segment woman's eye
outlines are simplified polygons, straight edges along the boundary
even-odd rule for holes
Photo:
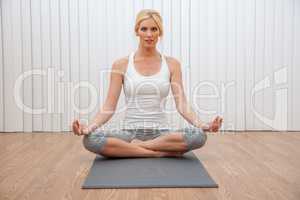
[[[158,30],[155,26],[154,28],[153,26],[152,31],[156,32]]]
[[[146,31],[148,29],[146,27],[142,27],[141,30],[142,31]]]

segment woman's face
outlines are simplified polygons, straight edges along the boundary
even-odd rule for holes
[[[150,18],[145,20],[144,20],[140,23],[139,28],[137,32],[137,35],[140,39],[140,45],[141,45],[146,48],[155,47],[158,41],[160,33],[158,26],[152,18]]]

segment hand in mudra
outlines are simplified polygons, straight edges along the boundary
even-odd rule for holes
[[[91,132],[90,131],[87,125],[83,124],[80,123],[79,120],[75,120],[72,124],[72,129],[75,135],[87,135]]]
[[[222,125],[222,123],[223,119],[221,117],[217,116],[213,121],[207,124],[207,126],[206,131],[213,132],[218,132],[220,128]]]

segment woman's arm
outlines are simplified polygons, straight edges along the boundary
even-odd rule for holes
[[[105,102],[96,115],[88,127],[88,133],[105,124],[113,115],[116,109],[121,91],[122,88],[123,76],[126,65],[127,67],[128,60],[127,58],[123,58],[119,60],[118,60],[113,63],[112,68],[110,75],[110,84],[107,96]]]
[[[211,123],[206,123],[200,120],[197,116],[190,105],[187,101],[184,91],[182,80],[182,75],[180,63],[175,59],[170,57],[169,56],[167,60],[170,68],[171,74],[171,87],[175,102],[177,111],[179,112],[181,116],[185,119],[191,124],[196,127],[201,128],[206,131],[217,131],[220,127],[222,122],[222,118],[218,117],[214,119]]]

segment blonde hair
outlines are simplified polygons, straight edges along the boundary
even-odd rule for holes
[[[135,32],[137,33],[141,22],[144,20],[151,18],[154,20],[157,25],[159,29],[159,36],[162,36],[163,34],[163,29],[162,18],[159,12],[155,10],[151,9],[142,9],[137,15],[135,25]]]

